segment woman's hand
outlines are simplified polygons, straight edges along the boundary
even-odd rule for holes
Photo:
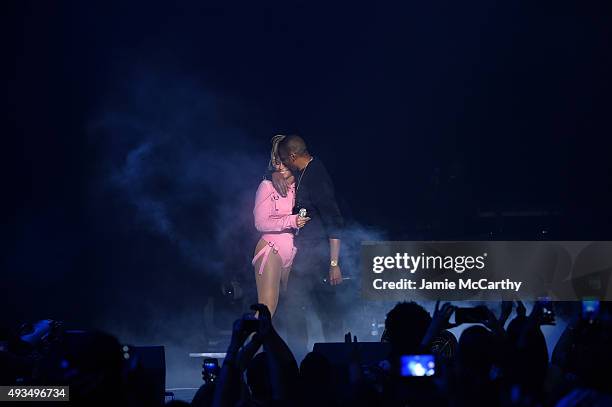
[[[304,217],[298,216],[296,221],[298,229],[301,228],[306,225],[306,223],[312,218],[308,217]]]

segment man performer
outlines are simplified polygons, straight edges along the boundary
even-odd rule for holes
[[[325,341],[341,341],[343,332],[341,313],[335,300],[336,288],[343,280],[339,262],[341,239],[341,232],[344,222],[336,201],[333,183],[321,159],[310,154],[304,141],[299,135],[288,135],[278,145],[279,157],[283,164],[293,172],[295,177],[296,201],[293,213],[299,213],[303,208],[310,219],[307,227],[299,229],[295,237],[295,245],[297,249],[285,297],[286,307],[285,316],[288,342],[294,353],[300,355],[307,351],[308,338],[306,316],[305,310],[312,308],[320,319]],[[286,194],[286,178],[276,171],[272,176],[274,187],[281,195]]]

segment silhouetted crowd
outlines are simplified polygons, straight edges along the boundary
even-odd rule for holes
[[[202,371],[204,382],[190,404],[197,407],[222,406],[561,406],[612,406],[612,308],[609,302],[569,302],[565,303],[535,302],[529,314],[521,301],[504,301],[491,308],[483,305],[465,308],[436,303],[433,316],[416,302],[400,302],[387,313],[384,332],[378,345],[385,356],[372,360],[372,346],[366,346],[348,332],[345,337],[344,356],[316,350],[307,354],[300,364],[275,328],[267,306],[260,304],[252,305],[253,313],[245,314],[234,322],[231,340],[221,367],[216,360],[205,359]],[[20,328],[19,332],[5,333],[0,350],[0,377],[2,385],[69,385],[71,402],[84,405],[143,406],[159,405],[160,401],[136,360],[126,363],[128,350],[110,335],[100,332],[82,332],[78,335],[68,335],[53,321],[43,320]],[[557,323],[554,307],[562,310],[567,325],[554,347],[551,358],[541,326]],[[469,323],[458,339],[449,330],[463,323]],[[185,402],[173,401],[166,405],[190,405]]]

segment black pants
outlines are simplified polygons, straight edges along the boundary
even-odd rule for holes
[[[308,352],[307,315],[313,311],[321,323],[324,337],[326,342],[338,342],[343,340],[342,311],[336,298],[338,286],[330,286],[329,281],[330,256],[328,240],[319,242],[298,243],[298,249],[289,278],[287,291],[282,302],[282,315],[287,337],[287,342],[296,357],[300,358]]]

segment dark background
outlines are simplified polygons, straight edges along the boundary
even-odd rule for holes
[[[206,268],[223,269],[230,262],[250,279],[249,258],[255,235],[244,223],[218,227],[219,210],[242,188],[251,199],[264,168],[271,135],[296,131],[305,137],[314,155],[323,159],[333,177],[347,218],[366,230],[375,229],[390,239],[545,239],[585,240],[610,239],[612,196],[609,138],[612,133],[612,66],[610,9],[606,1],[486,1],[467,2],[446,1],[381,4],[374,2],[278,2],[152,2],[15,1],[2,3],[7,43],[3,51],[6,67],[16,61],[4,87],[6,100],[3,212],[2,301],[4,323],[48,317],[64,320],[72,326],[126,327],[143,335],[170,328],[169,319],[179,324],[187,310],[198,309],[225,276]],[[146,175],[131,178],[126,162],[144,150]],[[529,211],[542,211],[544,216],[482,217],[483,213]],[[199,157],[209,157],[214,166],[196,164],[184,172],[184,163],[200,163]],[[212,123],[200,114],[214,111]]]

